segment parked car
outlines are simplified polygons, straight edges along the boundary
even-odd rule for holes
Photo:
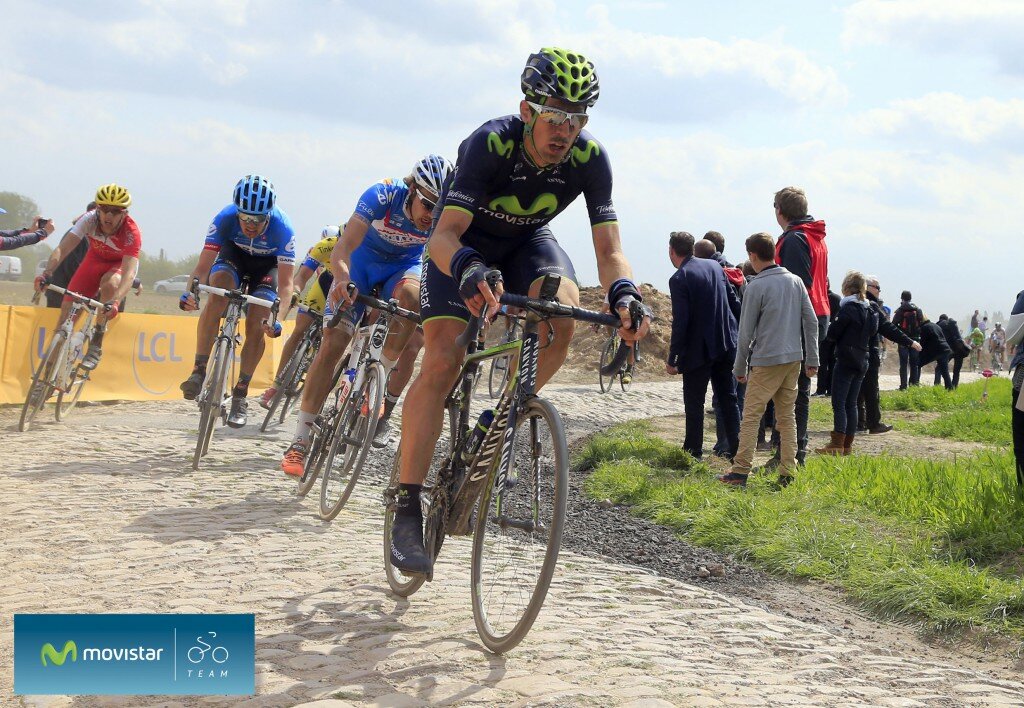
[[[0,279],[14,281],[19,280],[22,272],[22,266],[20,257],[14,256],[0,256]]]
[[[184,293],[187,289],[188,285],[189,275],[178,275],[168,279],[155,281],[153,289],[157,293],[172,293],[177,294]]]

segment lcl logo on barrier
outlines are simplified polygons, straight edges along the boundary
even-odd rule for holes
[[[173,385],[173,381],[169,382],[162,390],[147,386],[143,381],[142,371],[150,367],[145,365],[181,362],[182,358],[176,347],[175,333],[157,332],[150,335],[144,331],[140,331],[133,344],[132,361],[133,375],[138,386],[147,392],[154,395],[162,395],[168,392]],[[156,379],[162,383],[169,379],[165,376],[160,376]],[[155,378],[147,375],[147,379]]]

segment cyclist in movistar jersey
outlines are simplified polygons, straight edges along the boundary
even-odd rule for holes
[[[268,408],[281,383],[280,378],[292,355],[313,321],[314,316],[322,316],[326,299],[333,277],[328,267],[331,252],[336,244],[341,230],[336,226],[326,226],[322,231],[322,239],[309,249],[305,259],[295,275],[292,291],[297,294],[303,290],[310,278],[320,272],[308,293],[299,301],[293,330],[282,349],[279,366],[272,386],[266,389],[260,397],[260,405],[264,408]]]
[[[418,311],[422,253],[442,184],[451,172],[451,164],[441,156],[429,155],[416,163],[411,174],[403,179],[386,179],[370,187],[361,197],[332,254],[330,263],[334,278],[324,312],[325,320],[330,320],[342,302],[351,306],[338,329],[325,328],[323,341],[306,377],[294,441],[285,453],[281,466],[286,475],[302,475],[312,425],[330,390],[333,371],[349,342],[362,313],[362,306],[354,306],[348,291],[349,282],[354,283],[358,292],[368,293],[373,286],[380,285],[382,298],[397,298],[402,308]],[[388,375],[392,373],[414,330],[412,323],[396,317],[380,359]],[[379,446],[381,437],[387,434],[389,418],[408,377],[389,377],[384,407],[375,442]]]
[[[471,312],[478,314],[484,304],[495,313],[502,289],[536,296],[546,273],[563,275],[557,298],[563,303],[579,305],[579,292],[572,263],[546,225],[582,193],[586,199],[600,279],[614,310],[622,317],[621,337],[632,342],[646,335],[650,317],[645,317],[638,331],[631,331],[627,305],[641,298],[620,245],[618,224],[611,198],[612,177],[607,152],[584,128],[589,117],[586,111],[598,100],[599,82],[592,63],[578,53],[556,48],[546,48],[530,56],[520,81],[525,98],[519,103],[519,113],[487,122],[460,144],[454,177],[447,182],[441,197],[442,207],[430,237],[420,298],[425,344],[420,371],[407,396],[402,423],[400,486],[396,518],[392,532],[391,564],[408,572],[423,573],[431,566],[423,548],[419,494],[440,432],[444,400],[459,372],[465,351],[454,344]],[[565,359],[573,332],[572,319],[553,320],[554,340],[541,351],[536,387],[546,383]],[[492,290],[485,277],[492,264],[501,271],[505,282]],[[548,341],[542,328],[539,341]]]
[[[252,296],[272,301],[280,297],[281,302],[278,320],[284,321],[290,307],[294,258],[294,233],[288,216],[276,206],[276,193],[270,181],[260,175],[247,175],[236,184],[232,203],[216,215],[209,228],[204,248],[189,281],[197,278],[217,288],[237,289],[246,275],[249,279],[248,292]],[[267,308],[249,305],[246,316],[245,341],[241,351],[239,374],[233,393],[227,424],[238,429],[246,424],[248,385],[265,350],[264,334],[274,337],[281,335],[280,321],[273,329],[266,324],[270,314]],[[222,296],[211,295],[199,318],[197,329],[197,345],[193,372],[180,387],[186,400],[194,400],[201,390],[210,354],[227,301]],[[194,293],[187,292],[181,296],[179,306],[187,312],[199,309]]]

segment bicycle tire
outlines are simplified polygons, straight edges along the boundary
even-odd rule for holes
[[[317,417],[321,422],[322,427],[318,426],[313,427],[302,474],[298,480],[297,495],[304,498],[312,488],[319,476],[326,454],[329,449],[337,419],[338,411],[333,408],[332,398],[335,394],[335,390],[342,375],[344,375],[341,367],[336,367],[328,396]]]
[[[629,382],[625,382],[623,379],[624,370],[620,370],[617,375],[619,381],[620,387],[623,392],[628,392],[632,384],[632,380]],[[635,367],[634,365],[633,375],[635,376]]]
[[[610,391],[616,374],[605,375],[600,372],[614,359],[617,348],[617,337],[611,336],[602,349],[598,370],[599,376],[600,389],[603,394]]]
[[[22,408],[18,428],[20,432],[25,432],[43,407],[55,388],[52,378],[58,367],[59,362],[63,357],[63,345],[66,339],[66,334],[61,328],[54,332],[53,338],[44,358],[40,361],[33,375],[28,394]]]
[[[512,355],[494,357],[491,361],[489,377],[489,394],[492,399],[498,399],[506,387],[507,383],[512,361]],[[497,384],[495,382],[495,371],[500,372]],[[503,363],[503,366],[499,367],[499,362]]]
[[[500,479],[486,485],[477,509],[472,552],[472,593],[474,621],[482,641],[491,652],[501,654],[517,646],[530,630],[544,603],[557,563],[565,520],[568,489],[568,453],[563,423],[552,403],[540,398],[532,398],[517,420],[509,473],[518,472],[515,483]],[[526,524],[535,523],[540,513],[547,528],[525,528]],[[532,554],[534,567],[518,576],[519,565],[528,563]],[[498,524],[498,506],[509,523],[503,528]],[[529,469],[522,468],[521,454],[529,461]],[[523,607],[517,608],[517,600],[528,596]],[[507,579],[501,578],[509,571],[513,576]],[[511,548],[507,553],[502,549],[506,544]]]
[[[292,383],[295,378],[301,364],[308,342],[303,338],[287,363],[281,379],[281,383],[271,400],[264,419],[260,427],[260,432],[266,432],[279,407],[289,397],[288,393],[292,388]],[[279,422],[283,424],[283,414]]]
[[[214,344],[213,369],[209,379],[210,386],[205,395],[201,394],[201,416],[196,448],[193,459],[193,469],[198,470],[199,462],[208,452],[216,420],[221,413],[223,402],[223,395],[231,351],[229,343],[221,337]]]
[[[325,461],[321,481],[320,516],[323,521],[333,520],[343,508],[353,491],[372,443],[383,401],[386,378],[384,367],[380,362],[374,362],[366,368],[366,376],[358,392],[350,396],[340,416],[331,446]],[[330,489],[335,481],[341,492],[333,499]],[[340,466],[334,465],[340,452],[342,457]],[[359,410],[352,410],[352,406],[360,406]],[[366,414],[362,413],[365,406]]]
[[[300,363],[299,371],[296,377],[296,385],[288,390],[288,394],[281,408],[279,419],[279,423],[283,424],[285,419],[296,401],[300,401],[303,393],[306,379],[305,378],[312,363],[317,353],[317,349],[313,343],[309,342],[303,358]]]
[[[88,372],[83,373],[81,369],[76,364],[71,374],[71,381],[66,392],[62,389],[58,390],[57,400],[55,407],[55,417],[58,422],[65,420],[76,406],[80,398],[85,385],[89,381],[89,376]]]

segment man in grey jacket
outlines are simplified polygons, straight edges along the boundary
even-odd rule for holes
[[[796,465],[797,440],[795,410],[799,376],[803,373],[813,379],[818,367],[818,322],[803,281],[784,268],[775,264],[775,241],[768,233],[756,233],[745,241],[749,260],[757,274],[746,286],[742,303],[737,352],[734,373],[739,382],[747,384],[738,449],[731,472],[718,478],[725,483],[744,487],[751,468],[758,432],[758,423],[769,400],[774,400],[777,424],[781,438],[781,455],[778,484],[785,486],[791,481]]]

